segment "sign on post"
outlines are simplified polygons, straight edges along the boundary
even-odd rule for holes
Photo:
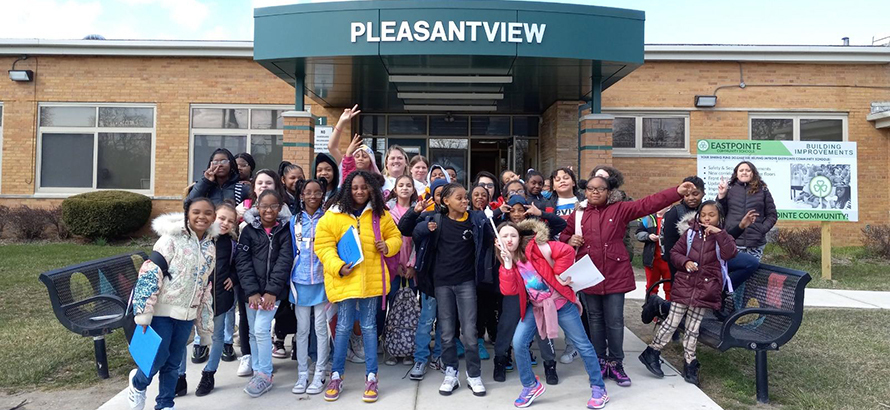
[[[315,126],[314,146],[314,150],[316,154],[321,153],[328,153],[328,143],[332,134],[333,127],[329,126]]]

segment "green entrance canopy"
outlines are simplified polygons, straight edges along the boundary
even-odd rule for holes
[[[331,106],[349,106],[358,102],[364,112],[439,111],[464,112],[540,113],[557,100],[598,100],[600,91],[621,79],[643,63],[643,35],[645,15],[642,11],[544,2],[488,0],[412,1],[373,0],[329,3],[311,3],[255,9],[254,59],[280,78]]]

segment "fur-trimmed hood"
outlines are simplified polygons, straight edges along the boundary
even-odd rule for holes
[[[700,224],[695,220],[696,215],[696,211],[690,211],[683,215],[677,223],[677,232],[683,237],[690,228],[697,229]]]
[[[547,243],[551,239],[550,229],[544,221],[536,218],[529,218],[522,221],[517,224],[521,236],[528,231],[534,232],[535,242],[540,245]]]
[[[262,224],[259,217],[259,212],[257,208],[252,207],[248,210],[243,215],[244,222],[253,227],[257,229],[262,228]],[[286,225],[292,215],[288,207],[283,205],[277,217],[278,222],[282,225]]]
[[[173,212],[160,215],[152,221],[152,230],[160,236],[170,235],[187,234],[185,227],[185,214],[181,212]],[[207,232],[211,238],[216,238],[219,234],[219,228],[218,223],[212,223]]]

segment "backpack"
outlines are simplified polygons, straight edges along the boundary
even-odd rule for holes
[[[403,279],[402,286],[397,292],[387,313],[385,321],[385,328],[384,349],[392,357],[412,357],[415,349],[415,336],[421,309],[417,296],[414,290],[407,286],[407,281]]]
[[[720,255],[720,248],[719,243],[715,243],[717,256],[718,260],[720,264],[723,277],[727,291],[722,298],[722,306],[719,312],[715,312],[718,318],[722,316],[724,318],[729,316],[736,310],[741,308],[736,300],[732,283],[728,273],[728,264]],[[687,239],[686,243],[687,247],[686,254],[688,257],[695,233],[691,228],[687,232]]]

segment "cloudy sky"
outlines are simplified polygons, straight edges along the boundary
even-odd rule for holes
[[[744,1],[662,0],[548,0],[552,2],[587,4],[636,9],[646,11],[646,44],[797,44],[838,45],[843,37],[850,37],[853,45],[872,45],[872,37],[890,37],[890,19],[886,18],[888,0],[858,0],[845,2],[817,0],[748,0]],[[253,8],[302,2],[325,2],[333,0],[37,0],[19,1],[5,0],[0,13],[0,38],[27,38],[78,39],[90,34],[100,34],[110,39],[241,40],[253,40]]]

